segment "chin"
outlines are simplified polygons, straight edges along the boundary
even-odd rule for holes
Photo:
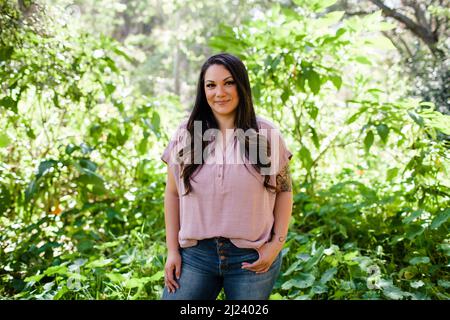
[[[224,116],[230,115],[235,113],[236,111],[236,109],[220,110],[222,109],[217,110],[219,109],[213,109],[214,111],[214,113]]]

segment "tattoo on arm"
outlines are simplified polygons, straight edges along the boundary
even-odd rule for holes
[[[279,188],[279,192],[288,192],[292,191],[292,181],[289,168],[289,164],[288,162],[276,176],[276,181],[277,185]]]

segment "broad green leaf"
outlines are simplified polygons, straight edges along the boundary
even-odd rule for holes
[[[354,58],[357,62],[362,63],[360,64],[372,65],[372,63],[367,57],[363,56],[358,56]]]
[[[282,287],[283,290],[289,290],[294,287],[302,289],[307,288],[313,285],[315,279],[314,275],[313,275],[309,273],[301,273],[293,279],[291,279],[283,284]]]
[[[143,138],[139,143],[136,148],[140,155],[143,155],[147,153],[148,149],[148,140],[147,138]]]
[[[387,170],[386,180],[390,182],[391,181],[396,177],[399,171],[399,168],[391,168]]]
[[[313,161],[309,149],[304,146],[302,146],[299,153],[300,155],[300,159],[307,170],[308,170],[311,168]]]
[[[396,48],[395,47],[391,41],[391,40],[383,36],[378,36],[369,39],[365,42],[367,43],[373,47],[383,50],[393,50]]]
[[[120,72],[117,66],[116,67],[116,63],[111,58],[107,57],[102,57],[103,60],[106,61],[107,64],[110,69],[115,73],[120,73]]]
[[[58,265],[60,266],[53,266],[48,268],[44,271],[44,275],[51,276],[56,274],[65,275],[68,273],[68,269],[67,266],[63,265]]]
[[[305,7],[313,9],[316,12],[320,12],[324,10],[326,8],[336,3],[338,1],[336,0],[293,0],[295,4],[296,4],[301,7]]]
[[[308,127],[310,127],[311,135],[312,140],[316,148],[319,149],[320,147],[320,142],[316,131],[314,127],[310,126]]]
[[[339,22],[342,18],[345,13],[345,11],[333,11],[328,13],[314,22],[314,26],[317,28],[325,28],[335,24]]]
[[[315,294],[319,294],[326,293],[328,290],[327,286],[323,285],[316,285],[311,288],[311,293]]]
[[[46,276],[46,275],[44,272],[43,274],[39,274],[32,276],[27,277],[23,280],[26,282],[30,282],[34,283],[35,282],[39,282],[42,278]]]
[[[338,91],[341,88],[342,84],[342,78],[340,76],[336,75],[331,75],[333,76],[329,76],[329,78],[333,84],[336,88]]]
[[[269,300],[283,300],[283,296],[279,293],[274,293],[276,294],[271,294],[269,298]]]
[[[104,90],[104,92],[106,96],[107,97],[111,96],[112,93],[116,90],[116,86],[114,84],[110,83],[106,83],[103,88]]]
[[[391,23],[383,21],[378,24],[378,30],[381,31],[386,31],[391,30],[396,28],[398,26],[394,23]],[[396,48],[391,44],[391,48],[394,49]],[[386,38],[386,39],[390,41],[390,40]]]
[[[308,80],[308,84],[313,94],[315,95],[320,92],[321,81],[320,76],[316,71],[312,70],[306,73],[306,75]]]
[[[70,291],[68,287],[64,285],[59,291],[58,289],[58,291],[53,298],[53,300],[60,300],[64,295],[65,294]]]
[[[359,255],[359,252],[357,251],[352,251],[350,252],[345,254],[344,256],[344,260],[351,261]]]
[[[414,281],[410,283],[410,285],[411,287],[416,289],[423,286],[424,284],[424,282],[420,280],[418,281]]]
[[[318,113],[319,109],[314,105],[310,105],[308,109],[308,113],[311,117],[312,119],[316,120]]]
[[[160,134],[160,118],[159,113],[155,111],[153,113],[151,121],[152,129],[157,136]]]
[[[107,214],[107,218],[110,220],[111,220],[115,219],[119,221],[124,222],[126,221],[122,214],[116,210],[112,208],[107,208],[106,210]]]
[[[296,87],[297,89],[302,92],[305,92],[305,83],[306,77],[305,73],[299,73],[296,78],[296,83],[295,81]]]
[[[105,276],[109,278],[112,282],[119,283],[121,283],[126,280],[126,277],[123,275],[119,273],[105,273]]]
[[[449,289],[450,289],[450,281],[441,279],[440,278],[437,282],[438,285],[444,288]]]
[[[111,264],[113,261],[113,259],[105,259],[101,258],[88,263],[87,265],[86,263],[86,268],[93,268],[104,267]]]
[[[322,276],[320,280],[320,283],[324,284],[331,280],[335,275],[337,273],[337,269],[336,267],[332,267],[332,268],[327,269]]]
[[[275,71],[277,68],[277,67],[281,61],[282,60],[282,56],[277,56],[271,60],[270,65],[272,71],[275,72]]]
[[[406,237],[411,240],[412,240],[423,233],[425,229],[421,226],[415,225],[411,225],[409,230],[406,234]]]
[[[5,133],[0,133],[0,148],[4,148],[8,146],[11,142],[11,140],[7,134]]]
[[[91,250],[94,246],[94,245],[93,241],[89,240],[81,240],[77,245],[78,252],[79,251],[83,253],[83,252],[87,252]]]
[[[283,273],[283,276],[288,276],[295,271],[301,270],[304,267],[300,265],[304,262],[301,260],[297,260],[291,265],[285,273]]]
[[[450,218],[450,208],[448,208],[438,214],[432,221],[431,226],[432,229],[436,229],[438,228]]]
[[[388,126],[384,124],[381,124],[376,126],[377,131],[382,141],[385,143],[387,142],[387,140],[389,132],[389,128]]]
[[[291,93],[289,91],[285,90],[281,95],[282,103],[284,103],[288,100]]]
[[[414,112],[412,111],[408,111],[409,116],[421,127],[425,126],[424,125],[424,121],[423,118],[418,115]]]
[[[322,246],[320,246],[312,257],[305,263],[304,268],[305,271],[308,271],[314,267],[320,261],[324,254],[324,247]]]
[[[349,118],[346,120],[345,124],[349,125],[350,124],[356,121],[362,114],[368,110],[368,108],[367,106],[363,106],[354,114]]]
[[[0,48],[0,62],[9,60],[12,55],[14,51],[14,47],[10,46],[6,46],[2,44],[2,45]]]
[[[416,219],[420,217],[424,212],[422,209],[420,209],[413,212],[408,216],[403,219],[402,222],[406,224],[408,224],[412,222]]]
[[[57,161],[53,160],[45,160],[40,163],[38,168],[38,172],[36,176],[38,178],[39,178],[47,173],[52,168],[56,167],[57,163]]]
[[[7,109],[11,110],[15,113],[19,112],[18,111],[17,106],[18,102],[12,99],[11,97],[7,96],[1,99],[0,100],[0,106],[2,106],[6,108]]]
[[[390,299],[397,300],[398,300],[402,299],[405,295],[405,294],[402,290],[397,287],[393,286],[390,286],[383,289],[383,294]]]
[[[409,263],[413,265],[422,264],[426,264],[430,263],[430,259],[428,257],[424,256],[420,257],[416,257],[409,260]]]
[[[338,1],[336,0],[313,0],[315,3],[315,8],[317,11],[321,11],[333,5]],[[309,1],[311,0],[307,0],[305,1]]]
[[[374,140],[374,135],[372,131],[373,130],[369,130],[366,135],[366,136],[364,140],[365,151],[368,152],[373,144]]]
[[[96,164],[90,160],[85,158],[86,159],[80,159],[79,162],[80,166],[91,171],[91,172],[95,172],[97,168],[97,164]]]
[[[129,62],[133,62],[133,59],[127,54],[122,50],[118,49],[120,48],[114,47],[113,51],[118,55],[122,56],[123,57]]]
[[[65,151],[67,155],[71,155],[75,150],[79,149],[79,147],[74,145],[70,143],[66,146]]]
[[[164,278],[164,271],[158,271],[158,272],[154,274],[154,275],[149,278],[149,282],[155,282],[160,280]]]
[[[435,110],[436,107],[434,103],[433,102],[423,101],[418,104],[423,107],[428,107],[432,109],[430,110]]]
[[[142,277],[140,278],[133,278],[126,280],[125,279],[124,285],[125,287],[130,289],[144,286],[145,284],[151,281],[151,277]]]

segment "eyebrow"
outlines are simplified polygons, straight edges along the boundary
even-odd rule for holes
[[[232,78],[232,76],[229,76],[224,79],[222,80],[224,81],[228,79],[228,78]],[[212,80],[207,80],[204,82],[215,82]]]

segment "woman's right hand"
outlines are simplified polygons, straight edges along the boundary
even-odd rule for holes
[[[181,274],[181,263],[182,261],[180,253],[178,251],[176,252],[170,252],[168,253],[168,257],[165,266],[165,284],[168,289],[169,293],[175,292],[180,287],[176,280],[180,278]]]

